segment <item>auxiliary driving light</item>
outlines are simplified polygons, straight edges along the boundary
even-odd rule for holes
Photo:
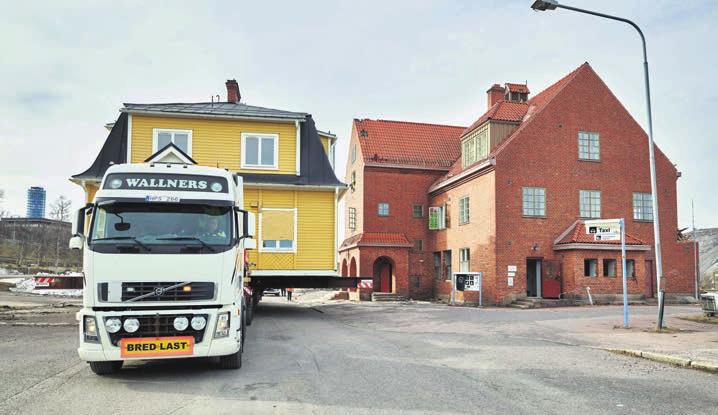
[[[140,325],[139,320],[135,318],[129,318],[124,321],[123,326],[125,330],[129,333],[133,333],[137,331],[139,329]]]
[[[189,324],[189,320],[185,317],[181,316],[175,318],[173,323],[174,327],[177,331],[181,331],[186,330]]]
[[[204,317],[200,316],[196,316],[191,319],[191,326],[193,329],[198,331],[204,329],[206,325],[206,320]]]
[[[122,327],[122,323],[120,319],[118,318],[108,318],[105,322],[105,327],[108,332],[112,334],[117,333]]]

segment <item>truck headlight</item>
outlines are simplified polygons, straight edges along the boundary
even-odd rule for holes
[[[117,333],[122,327],[122,323],[120,319],[118,318],[109,318],[105,320],[105,327],[108,332],[112,334]]]
[[[214,337],[215,338],[227,337],[229,335],[230,321],[230,315],[229,311],[224,313],[218,314]]]
[[[129,333],[133,333],[137,331],[139,329],[140,325],[139,320],[135,318],[129,318],[124,321],[123,326],[125,330]]]
[[[188,328],[189,322],[187,318],[188,317],[181,316],[175,318],[173,324],[175,330],[179,331],[183,331]]]
[[[206,319],[202,316],[196,316],[191,319],[191,327],[195,330],[199,331],[204,329],[206,325]]]
[[[85,342],[99,343],[99,337],[97,329],[96,318],[93,316],[85,316],[83,319],[83,328],[84,338]]]

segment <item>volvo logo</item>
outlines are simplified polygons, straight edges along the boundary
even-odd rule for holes
[[[158,297],[163,295],[165,293],[166,289],[162,287],[158,287],[154,289],[154,295]]]

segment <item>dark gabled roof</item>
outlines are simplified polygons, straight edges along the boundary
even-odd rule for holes
[[[175,150],[183,156],[194,164],[197,164],[197,162],[180,148],[173,143],[171,142],[144,160],[144,162],[148,162],[166,150],[170,148],[174,149]]]
[[[72,179],[81,180],[100,180],[110,165],[115,164],[125,163],[127,159],[127,124],[128,114],[122,113],[115,122],[110,132],[97,157],[91,166],[83,172],[72,176]]]
[[[311,115],[306,115],[300,125],[301,144],[300,153],[300,175],[292,174],[261,174],[245,173],[241,174],[246,183],[285,185],[332,186],[339,187],[347,186],[338,180],[333,170],[323,147]],[[127,113],[121,113],[114,125],[94,163],[85,171],[71,177],[77,180],[100,180],[110,165],[125,163],[127,159]],[[189,156],[177,148],[181,152],[191,160]],[[166,146],[157,153],[166,150]]]
[[[269,118],[299,120],[303,120],[308,114],[301,112],[294,112],[249,105],[242,103],[218,102],[211,103],[204,102],[202,103],[173,103],[145,104],[125,103],[121,111],[131,113],[135,112],[164,113],[183,114],[205,116],[220,116],[253,118]]]

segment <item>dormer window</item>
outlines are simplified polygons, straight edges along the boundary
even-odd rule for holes
[[[526,84],[520,84],[506,83],[504,87],[505,93],[504,97],[505,101],[516,102],[527,102],[528,98],[529,91]]]

